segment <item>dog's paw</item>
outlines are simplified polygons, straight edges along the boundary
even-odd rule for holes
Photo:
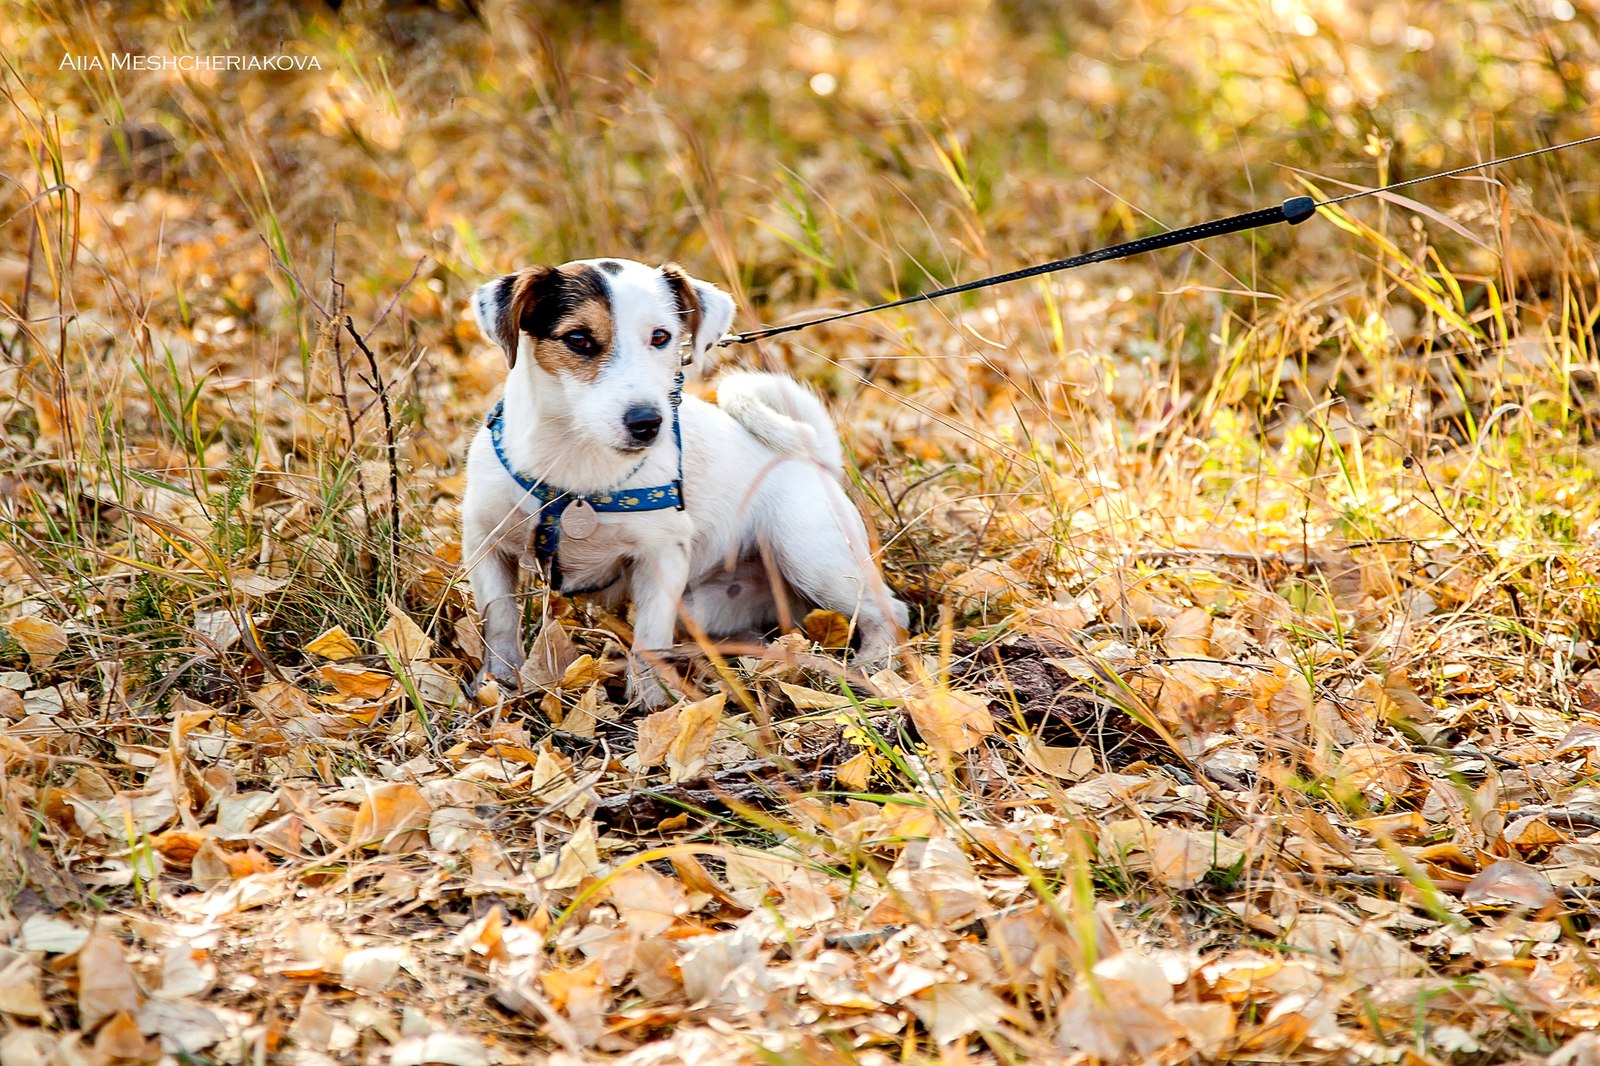
[[[521,688],[518,672],[507,667],[495,669],[485,666],[464,686],[469,697],[476,701],[492,681],[502,698],[510,698],[519,695]]]
[[[658,710],[671,704],[675,699],[674,694],[667,688],[658,672],[648,665],[631,664],[626,674],[625,695],[629,706],[651,711]]]
[[[851,667],[869,677],[883,670],[898,667],[898,647],[890,637],[878,640],[863,642],[861,648],[851,658]]]

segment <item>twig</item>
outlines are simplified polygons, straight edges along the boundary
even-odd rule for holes
[[[1396,874],[1321,874],[1314,876],[1285,871],[1284,876],[1296,882],[1300,887],[1309,889],[1330,886],[1358,888],[1395,892],[1422,887],[1410,878]],[[1469,878],[1449,878],[1435,875],[1427,878],[1425,884],[1437,892],[1454,896],[1461,896],[1471,882]],[[1558,898],[1566,900],[1590,900],[1600,897],[1600,885],[1576,886],[1553,885],[1553,891]]]
[[[391,580],[397,584],[399,575],[399,538],[400,506],[397,446],[387,388],[382,378],[376,356],[356,328],[350,316],[346,315],[344,319],[345,328],[367,360],[372,379],[369,384],[379,396],[383,415],[390,490],[391,516],[389,535],[389,551],[391,566]]]
[[[1507,819],[1540,817],[1558,826],[1563,823],[1570,827],[1578,827],[1593,828],[1600,827],[1600,812],[1571,809],[1560,806],[1543,806],[1531,805],[1504,812]]]
[[[768,760],[752,760],[727,769],[700,780],[628,792],[600,800],[594,813],[595,824],[635,833],[652,831],[666,818],[687,812],[721,814],[734,812],[739,807],[770,808],[786,804],[799,792],[828,791],[836,785],[832,765],[806,773],[793,773]]]
[[[427,256],[421,256],[417,262],[413,270],[406,280],[395,292],[391,299],[374,321],[371,327],[364,336],[370,338],[383,323],[396,305],[399,299],[416,278],[427,261]]]
[[[344,315],[345,299],[345,285],[337,276],[337,218],[333,226],[332,248],[330,252],[329,280],[330,286],[330,308],[323,311],[325,335],[332,346],[339,391],[338,394],[349,433],[349,450],[354,453],[358,441],[357,427],[360,417],[351,406],[348,384],[347,366],[343,351],[338,319]],[[372,513],[361,464],[357,461],[354,468],[355,481],[361,502],[368,541],[372,538]]]

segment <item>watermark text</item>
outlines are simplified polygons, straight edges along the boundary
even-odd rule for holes
[[[323,70],[317,56],[284,54],[268,55],[159,55],[124,53],[112,53],[105,55],[64,54],[58,69],[81,71],[112,70],[119,71],[171,71],[194,72]]]

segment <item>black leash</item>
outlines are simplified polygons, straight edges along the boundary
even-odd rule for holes
[[[718,346],[745,344],[823,324],[1092,264],[1114,260],[1217,236],[1285,222],[1293,226],[1311,217],[1319,208],[1374,195],[1433,180],[1460,175],[1600,141],[1600,134],[1590,137],[1355,192],[1320,201],[1304,196],[1292,197],[1276,207],[1257,210],[1149,236],[1074,256],[879,304],[786,325],[727,335]]]

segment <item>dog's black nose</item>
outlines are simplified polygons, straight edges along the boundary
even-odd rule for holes
[[[663,421],[660,411],[654,407],[641,405],[629,408],[624,414],[623,422],[634,442],[642,445],[650,443],[656,439]]]

